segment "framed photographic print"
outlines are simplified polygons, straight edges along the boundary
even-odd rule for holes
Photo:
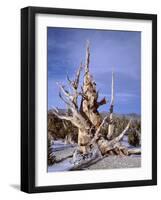
[[[157,185],[157,16],[153,14],[145,14],[69,9],[34,7],[21,8],[21,190],[28,193],[58,191],[93,189],[151,185]]]

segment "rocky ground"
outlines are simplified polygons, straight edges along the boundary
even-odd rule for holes
[[[90,165],[89,167],[82,169],[82,170],[109,169],[128,168],[136,168],[141,167],[141,155],[134,155],[130,156],[111,156],[105,157],[100,160],[94,164]],[[75,145],[65,144],[61,141],[57,141],[53,147],[54,154],[56,157],[56,161],[58,162],[51,166],[48,166],[48,172],[65,171],[69,171],[70,169],[73,165],[72,160],[72,156],[76,148],[76,146]]]
[[[108,156],[110,157],[106,157],[98,162],[94,164],[87,168],[88,169],[108,169],[125,168],[136,168],[141,167],[141,157],[139,156],[134,157],[132,156]]]

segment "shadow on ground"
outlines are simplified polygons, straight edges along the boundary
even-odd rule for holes
[[[20,185],[16,184],[10,184],[10,187],[14,188],[16,190],[20,190]]]

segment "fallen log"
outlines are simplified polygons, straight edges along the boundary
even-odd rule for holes
[[[141,153],[141,149],[137,148],[133,148],[135,149],[128,149],[128,155],[133,155],[131,154],[140,155]]]

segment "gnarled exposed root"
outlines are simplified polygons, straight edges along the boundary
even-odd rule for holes
[[[99,157],[95,156],[97,157],[92,157],[92,158],[87,160],[83,160],[80,162],[74,165],[70,170],[70,171],[74,170],[78,170],[89,167],[90,166],[96,163],[102,159],[104,157]]]
[[[75,165],[69,170],[76,170],[85,168],[97,162],[103,158],[101,153],[97,146],[97,145],[93,147],[89,153],[85,154],[81,154],[77,148],[73,155],[73,159],[72,163]]]

